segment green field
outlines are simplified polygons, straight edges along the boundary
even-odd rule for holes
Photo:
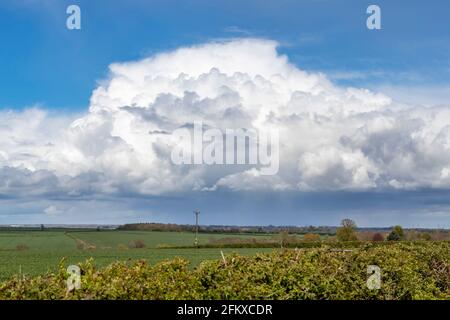
[[[203,260],[221,258],[220,249],[197,249],[193,248],[181,249],[175,249],[159,248],[163,246],[188,246],[193,244],[194,234],[185,232],[120,231],[70,231],[66,233],[62,230],[53,231],[49,230],[41,231],[0,231],[0,280],[4,280],[16,274],[24,274],[28,276],[33,276],[56,270],[61,259],[67,258],[66,264],[73,264],[84,261],[89,258],[94,258],[96,266],[103,267],[117,260],[130,260],[144,259],[153,264],[162,260],[177,257],[183,257],[188,259],[194,266]],[[199,238],[200,245],[207,243],[212,239],[233,237],[246,238],[264,238],[271,237],[271,235],[244,235],[222,234],[208,234],[200,233]],[[260,252],[272,251],[274,249],[257,249],[248,248],[244,249],[223,249],[223,253],[235,252],[245,255],[251,255]],[[136,240],[142,240],[145,244],[145,248],[129,248],[129,244]],[[80,243],[84,244],[91,249],[80,249]]]

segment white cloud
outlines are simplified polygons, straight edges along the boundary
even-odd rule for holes
[[[140,61],[110,65],[110,75],[92,94],[89,112],[75,119],[56,116],[35,108],[20,112],[0,112],[0,194],[36,195],[61,193],[73,196],[95,194],[158,194],[182,191],[227,188],[234,190],[363,190],[377,188],[392,188],[407,189],[423,187],[450,188],[450,108],[444,106],[429,108],[395,103],[386,95],[363,89],[337,87],[323,74],[305,72],[290,64],[287,57],[277,54],[276,42],[256,39],[211,43],[162,53]],[[242,166],[179,166],[172,164],[170,155],[174,142],[170,134],[174,129],[191,124],[196,120],[216,128],[252,128],[263,131],[276,127],[280,133],[280,169],[278,175],[269,177],[260,174],[259,169]]]
[[[48,215],[49,216],[55,216],[59,215],[64,212],[54,205],[52,205],[44,209],[44,213]]]

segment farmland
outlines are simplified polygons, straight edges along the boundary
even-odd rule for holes
[[[8,231],[0,231],[0,280],[4,280],[16,274],[34,276],[56,270],[61,259],[65,258],[68,264],[74,264],[82,262],[89,258],[94,258],[96,265],[101,267],[116,261],[136,260],[143,259],[153,264],[162,260],[177,257],[187,258],[195,267],[201,260],[216,259],[221,256],[219,249],[211,248],[200,249],[192,248],[163,248],[171,246],[187,246],[192,245],[194,237],[192,233],[182,232],[117,231],[72,231],[56,230],[34,231]],[[238,249],[223,249],[224,253],[235,252],[245,255],[250,255],[260,252],[266,252],[272,249],[240,248]],[[211,234],[199,233],[199,244],[206,244],[213,240],[225,237],[223,234]],[[233,235],[227,234],[226,237],[246,238],[267,238],[271,235]],[[138,240],[145,244],[144,248],[133,248],[133,243]]]
[[[423,234],[408,230],[401,241],[375,240],[362,240],[373,237],[371,233],[358,232],[355,240],[348,240],[314,234],[301,235],[284,233],[275,234],[211,233],[199,233],[199,247],[193,247],[194,233],[185,231],[97,230],[50,229],[40,230],[0,230],[0,299],[87,299],[435,299],[450,299],[450,241],[431,239],[448,237],[448,233],[432,232],[425,242]],[[81,290],[69,294],[66,290],[67,265],[79,265],[83,273]],[[382,286],[379,291],[367,289],[368,265],[380,267]],[[412,236],[419,240],[411,241]]]
[[[347,300],[374,299],[400,300],[411,299],[450,299],[450,244],[446,242],[393,242],[388,244],[367,243],[361,247],[343,250],[329,248],[285,249],[253,255],[226,255],[221,259],[203,261],[195,268],[191,268],[189,261],[179,258],[153,264],[144,261],[132,262],[115,262],[103,268],[96,267],[93,261],[87,261],[79,265],[82,272],[79,288],[68,291],[66,281],[68,276],[64,265],[56,272],[37,277],[16,277],[0,284],[0,299],[193,299],[343,299]],[[376,266],[379,271],[380,281],[378,287],[370,287],[378,282],[372,276],[368,278],[368,266]]]

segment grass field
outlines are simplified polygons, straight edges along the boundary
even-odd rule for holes
[[[162,260],[177,257],[184,257],[191,261],[193,266],[204,260],[221,258],[220,249],[176,249],[158,248],[162,246],[183,246],[192,245],[194,238],[193,233],[181,232],[120,231],[68,231],[70,232],[45,230],[46,231],[0,231],[0,280],[4,280],[16,274],[24,274],[28,276],[33,276],[56,270],[61,259],[66,258],[69,265],[84,261],[89,258],[93,257],[97,266],[105,266],[117,260],[133,260],[144,259],[153,264]],[[227,237],[251,238],[260,237],[268,237],[272,235],[255,235],[205,234],[201,233],[199,237],[200,244],[209,242],[209,240]],[[245,255],[250,255],[260,252],[272,251],[274,249],[223,249],[224,253],[235,252]],[[145,244],[145,248],[128,248],[129,244],[136,240],[142,240]],[[80,249],[80,243],[84,244],[91,249]]]
[[[141,252],[151,262],[115,263],[99,268],[97,259],[80,264],[80,288],[68,292],[66,264],[57,272],[37,277],[16,277],[0,283],[0,299],[138,299],[166,300],[177,299],[225,300],[242,299],[258,300],[262,299],[317,300],[373,300],[450,299],[450,243],[445,241],[399,241],[382,244],[368,242],[363,245],[345,250],[329,247],[295,248],[275,249],[271,252],[252,255],[253,251],[243,250],[240,255],[227,255],[222,259],[202,262],[198,268],[192,268],[192,263],[183,259],[174,259],[154,264],[159,259],[175,255],[201,259],[218,258],[218,249],[208,251],[192,249],[165,249],[149,248],[145,250],[127,250],[128,254]],[[102,264],[109,259],[117,259],[116,255],[107,256],[110,249],[95,249],[92,254],[101,258]],[[369,267],[378,267],[378,273],[369,273]],[[75,261],[81,257],[72,257]]]

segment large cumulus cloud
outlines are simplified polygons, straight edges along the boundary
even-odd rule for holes
[[[65,194],[73,196],[91,194],[159,194],[195,190],[210,192],[223,188],[234,190],[298,190],[305,191],[440,188],[450,188],[450,107],[421,107],[397,103],[385,95],[364,89],[336,87],[324,74],[308,73],[289,63],[288,58],[277,53],[277,42],[258,39],[239,39],[226,42],[210,43],[159,54],[140,61],[111,65],[109,78],[102,81],[92,95],[88,112],[74,119],[57,115],[35,108],[21,112],[5,111],[0,113],[0,194]],[[266,130],[277,129],[280,135],[280,169],[276,176],[262,175],[258,167],[223,165],[174,165],[170,156],[175,141],[171,134],[176,128],[191,126],[194,121],[203,121],[206,127]]]

